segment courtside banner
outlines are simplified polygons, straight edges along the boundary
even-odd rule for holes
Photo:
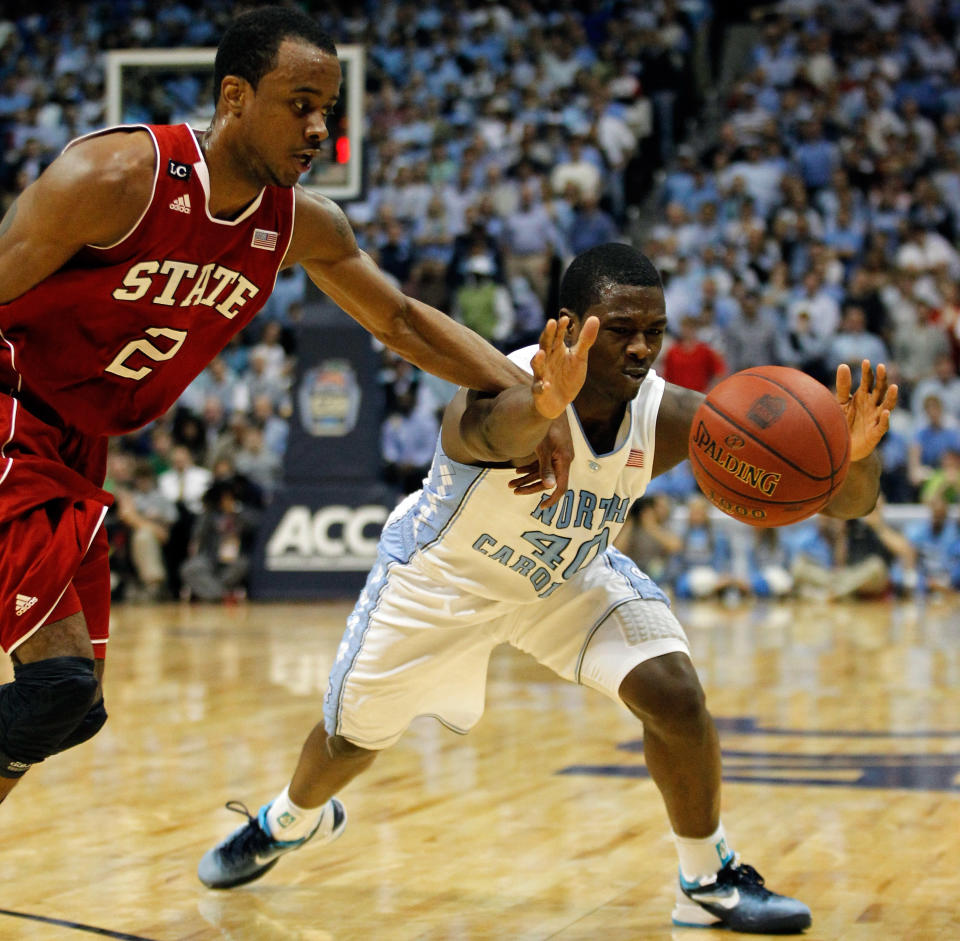
[[[287,486],[280,490],[266,510],[261,524],[251,572],[250,595],[255,600],[350,598],[359,592],[376,558],[377,543],[385,520],[399,498],[398,492],[380,483],[344,482],[327,486]]]
[[[344,317],[334,325],[302,327],[297,334],[297,374],[292,392],[293,410],[288,443],[284,458],[284,480],[291,484],[312,484],[335,480],[376,481],[380,471],[380,430],[383,418],[383,391],[378,382],[378,359],[369,334],[354,321]]]

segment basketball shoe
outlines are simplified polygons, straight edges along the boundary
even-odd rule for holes
[[[747,933],[776,934],[789,934],[801,932],[812,924],[810,909],[800,901],[774,893],[764,887],[764,880],[753,867],[739,862],[736,856],[713,876],[699,881],[689,882],[679,875],[676,904],[672,914],[673,922],[677,926],[724,928]]]
[[[205,853],[199,864],[198,877],[207,887],[225,889],[241,885],[255,880],[271,869],[283,854],[296,849],[315,838],[319,844],[333,842],[342,832],[346,823],[346,813],[342,804],[333,797],[327,803],[315,828],[305,837],[298,840],[280,841],[273,838],[266,823],[266,817],[270,804],[264,805],[256,816],[251,815],[244,804],[233,800],[226,804],[227,809],[247,815],[248,821],[215,847]]]

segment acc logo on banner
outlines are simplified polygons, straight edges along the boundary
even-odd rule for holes
[[[389,511],[385,505],[370,504],[353,507],[342,505],[327,505],[315,511],[304,505],[293,505],[288,508],[271,534],[266,544],[264,564],[266,569],[272,571],[364,571],[370,568],[376,558],[379,535]]]

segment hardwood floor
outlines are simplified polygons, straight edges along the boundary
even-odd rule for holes
[[[460,737],[425,718],[342,794],[351,821],[338,843],[293,853],[257,883],[224,893],[206,890],[194,875],[201,854],[243,820],[222,807],[237,798],[254,810],[287,782],[304,735],[320,716],[323,690],[349,604],[117,607],[106,676],[110,721],[96,740],[34,768],[1,807],[0,939],[75,941],[94,936],[159,941],[308,941],[501,939],[599,941],[712,938],[711,933],[672,928],[670,916],[676,860],[662,804],[643,767],[640,725],[594,692],[564,683],[523,655],[503,647],[492,658],[485,718],[469,736]],[[763,873],[773,889],[803,898],[815,913],[807,939],[946,941],[960,938],[957,859],[960,840],[960,605],[953,597],[918,607],[910,603],[679,606],[721,735],[725,761],[724,820],[734,848]]]

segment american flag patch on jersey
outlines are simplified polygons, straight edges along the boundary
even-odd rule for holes
[[[276,249],[278,238],[277,232],[257,228],[254,231],[251,243],[252,247],[270,251],[274,251]]]
[[[631,449],[625,466],[642,468],[644,465],[644,451],[636,450]]]

